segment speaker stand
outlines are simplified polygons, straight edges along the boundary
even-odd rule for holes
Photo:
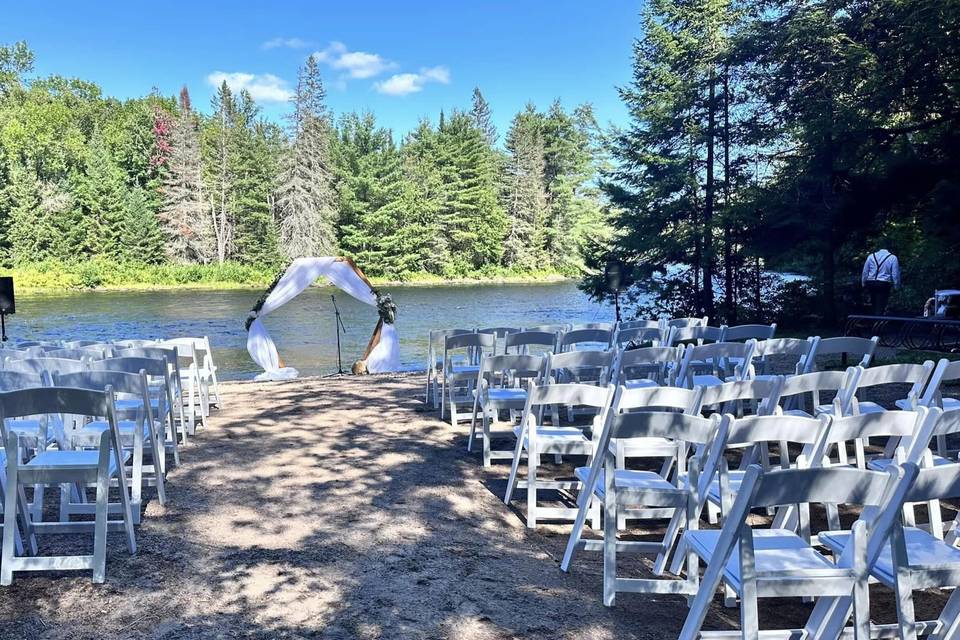
[[[5,323],[5,313],[0,312],[0,341],[5,342],[9,340],[6,334]]]

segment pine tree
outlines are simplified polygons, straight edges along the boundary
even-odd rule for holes
[[[525,110],[514,117],[507,135],[506,145],[509,153],[504,180],[504,203],[509,221],[509,230],[506,238],[503,259],[505,266],[515,269],[528,271],[543,267],[542,258],[543,232],[547,214],[547,197],[545,179],[545,155],[542,118],[531,103]]]
[[[215,244],[209,211],[210,203],[205,199],[199,132],[196,113],[192,110],[188,89],[184,86],[181,90],[179,101],[179,113],[171,126],[169,137],[170,150],[166,163],[167,170],[161,190],[163,204],[159,216],[166,239],[166,251],[169,258],[177,262],[208,262],[215,256]]]
[[[134,187],[127,192],[126,196],[120,235],[121,250],[121,257],[129,261],[141,262],[149,264],[157,264],[163,261],[163,235],[157,218],[152,208],[150,199],[145,190],[139,187]]]
[[[458,111],[445,121],[438,134],[437,163],[445,191],[445,200],[441,216],[443,231],[449,236],[451,267],[454,274],[462,275],[499,264],[503,253],[503,240],[508,222],[498,199],[498,167],[496,157],[483,135],[473,124],[469,115]]]
[[[335,198],[329,148],[330,130],[329,116],[325,104],[325,92],[316,60],[311,56],[299,73],[293,112],[290,121],[291,146],[283,163],[278,182],[276,206],[280,222],[280,236],[283,249],[289,258],[333,254],[336,250],[336,232],[337,212],[334,205]]]
[[[448,237],[443,231],[441,218],[446,201],[445,187],[437,162],[438,135],[427,120],[422,120],[414,131],[408,135],[402,148],[404,181],[401,197],[404,204],[406,222],[396,233],[397,248],[394,262],[399,273],[414,273],[423,272],[439,275],[443,274],[450,262],[450,249]]]
[[[276,225],[272,216],[274,180],[278,155],[282,144],[280,132],[276,126],[259,119],[259,110],[247,91],[241,91],[237,98],[231,137],[233,151],[231,155],[232,173],[235,177],[233,190],[235,198],[235,232],[233,258],[241,262],[253,264],[276,264],[280,262]]]
[[[479,88],[475,86],[472,96],[472,106],[471,115],[474,124],[484,135],[489,145],[492,147],[496,144],[499,136],[495,126],[492,121],[492,112],[488,102],[486,101]]]
[[[86,236],[84,249],[91,254],[113,258],[122,257],[121,228],[127,196],[123,172],[115,165],[100,133],[97,129],[89,142],[85,173],[75,178],[76,184],[74,191],[83,217],[82,223]]]

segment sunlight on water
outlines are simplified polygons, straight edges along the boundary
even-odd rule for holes
[[[17,296],[17,314],[8,318],[8,335],[14,340],[155,338],[209,335],[224,380],[250,378],[258,371],[246,351],[244,319],[260,294],[260,290],[234,290],[212,291],[184,290],[148,292],[84,292]],[[397,305],[402,367],[409,369],[423,368],[428,330],[435,328],[502,326],[520,327],[544,323],[612,321],[614,313],[611,306],[593,303],[571,283],[457,286],[387,287]],[[285,363],[306,374],[325,374],[337,371],[336,339],[331,294],[335,294],[347,333],[341,336],[344,371],[361,356],[378,318],[375,310],[330,287],[313,287],[264,320]]]

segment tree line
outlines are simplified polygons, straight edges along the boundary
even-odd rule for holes
[[[602,273],[606,264],[616,264],[632,277],[631,295],[651,295],[644,311],[708,315],[726,323],[775,317],[837,323],[842,314],[858,309],[860,269],[868,252],[884,247],[900,255],[906,286],[893,303],[915,315],[935,288],[960,287],[960,264],[954,254],[960,243],[960,6],[955,0],[898,0],[890,3],[855,0],[649,0],[642,13],[641,34],[634,44],[632,80],[619,90],[629,113],[629,123],[609,135],[613,167],[603,175],[602,186],[614,211],[612,241],[594,245],[588,260],[594,271],[583,287],[599,297],[609,295]],[[786,285],[769,275],[772,269],[807,273],[812,280]]]
[[[515,116],[501,146],[488,103],[476,88],[470,108],[423,120],[399,142],[371,113],[333,114],[327,106],[320,70],[311,56],[300,69],[289,116],[282,124],[265,119],[249,92],[219,85],[206,114],[196,109],[185,86],[176,98],[153,93],[123,101],[108,97],[92,82],[61,77],[29,78],[35,57],[24,42],[0,47],[0,261],[8,266],[100,260],[119,263],[219,265],[233,263],[278,268],[296,257],[335,254],[353,257],[368,274],[402,279],[427,274],[443,277],[541,273],[577,274],[588,240],[604,233],[608,225],[596,179],[602,161],[601,134],[589,104],[567,111],[558,101],[541,111],[531,104]]]

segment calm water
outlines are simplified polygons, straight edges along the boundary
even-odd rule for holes
[[[249,378],[259,371],[246,352],[245,318],[261,292],[257,290],[231,290],[217,291],[176,290],[151,292],[90,292],[17,296],[17,315],[8,318],[8,335],[13,339],[47,340],[144,338],[209,335],[223,379]],[[612,321],[613,308],[593,303],[570,282],[544,284],[406,287],[384,287],[392,294],[398,307],[397,327],[400,338],[401,360],[404,368],[423,368],[428,330],[436,328],[492,326],[526,326],[542,323]],[[313,287],[264,320],[285,363],[307,374],[328,374],[337,370],[336,338],[331,294],[335,294],[347,332],[341,336],[344,370],[361,356],[378,318],[374,308],[358,302],[333,287]]]

